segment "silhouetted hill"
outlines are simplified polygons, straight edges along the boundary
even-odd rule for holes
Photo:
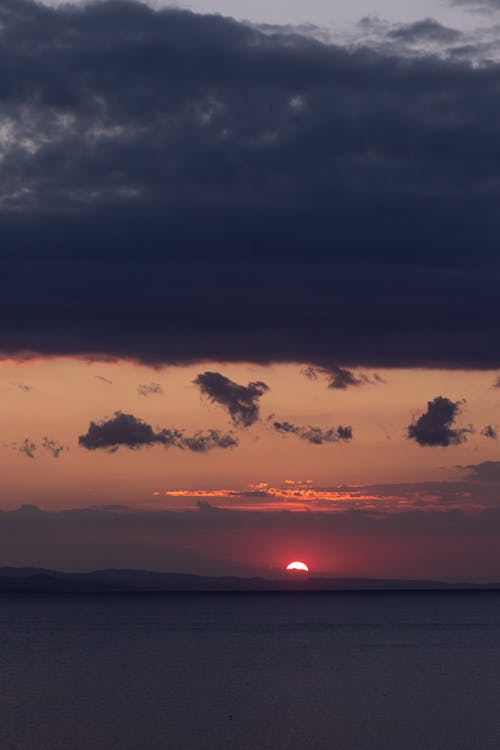
[[[273,579],[261,578],[209,577],[176,573],[164,573],[136,570],[100,570],[87,573],[71,573],[33,568],[15,568],[5,567],[0,569],[0,593],[61,594],[163,593],[186,592],[202,592],[345,591],[373,591],[490,590],[500,589],[500,584],[495,583],[481,585],[466,583],[446,583],[441,581],[355,578],[323,578],[300,575]]]

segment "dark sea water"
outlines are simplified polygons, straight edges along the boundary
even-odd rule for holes
[[[500,593],[342,593],[330,594],[174,595],[170,596],[61,598],[5,597],[0,599],[0,750],[253,750],[498,750],[500,746]]]

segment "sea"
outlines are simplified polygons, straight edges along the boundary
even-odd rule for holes
[[[2,596],[0,600],[0,750],[498,750],[500,746],[500,592],[469,592],[433,592],[184,594],[131,596]]]

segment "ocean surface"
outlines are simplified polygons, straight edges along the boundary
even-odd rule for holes
[[[340,750],[497,750],[500,746],[500,594],[494,592],[446,593],[395,593],[265,594],[231,594],[94,597],[38,597],[7,596],[0,598],[0,746],[1,750]]]

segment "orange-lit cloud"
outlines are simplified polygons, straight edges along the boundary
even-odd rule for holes
[[[154,497],[166,496],[172,498],[201,501],[213,501],[215,506],[241,510],[259,509],[265,511],[283,510],[292,511],[305,511],[312,510],[326,512],[344,511],[349,509],[366,511],[389,512],[420,510],[434,511],[456,509],[472,511],[482,509],[485,504],[474,501],[470,492],[460,486],[450,490],[418,486],[403,488],[399,486],[373,487],[353,487],[319,488],[313,486],[312,480],[300,481],[286,480],[279,486],[274,486],[264,482],[249,485],[245,490],[224,489],[170,490],[153,492]]]

